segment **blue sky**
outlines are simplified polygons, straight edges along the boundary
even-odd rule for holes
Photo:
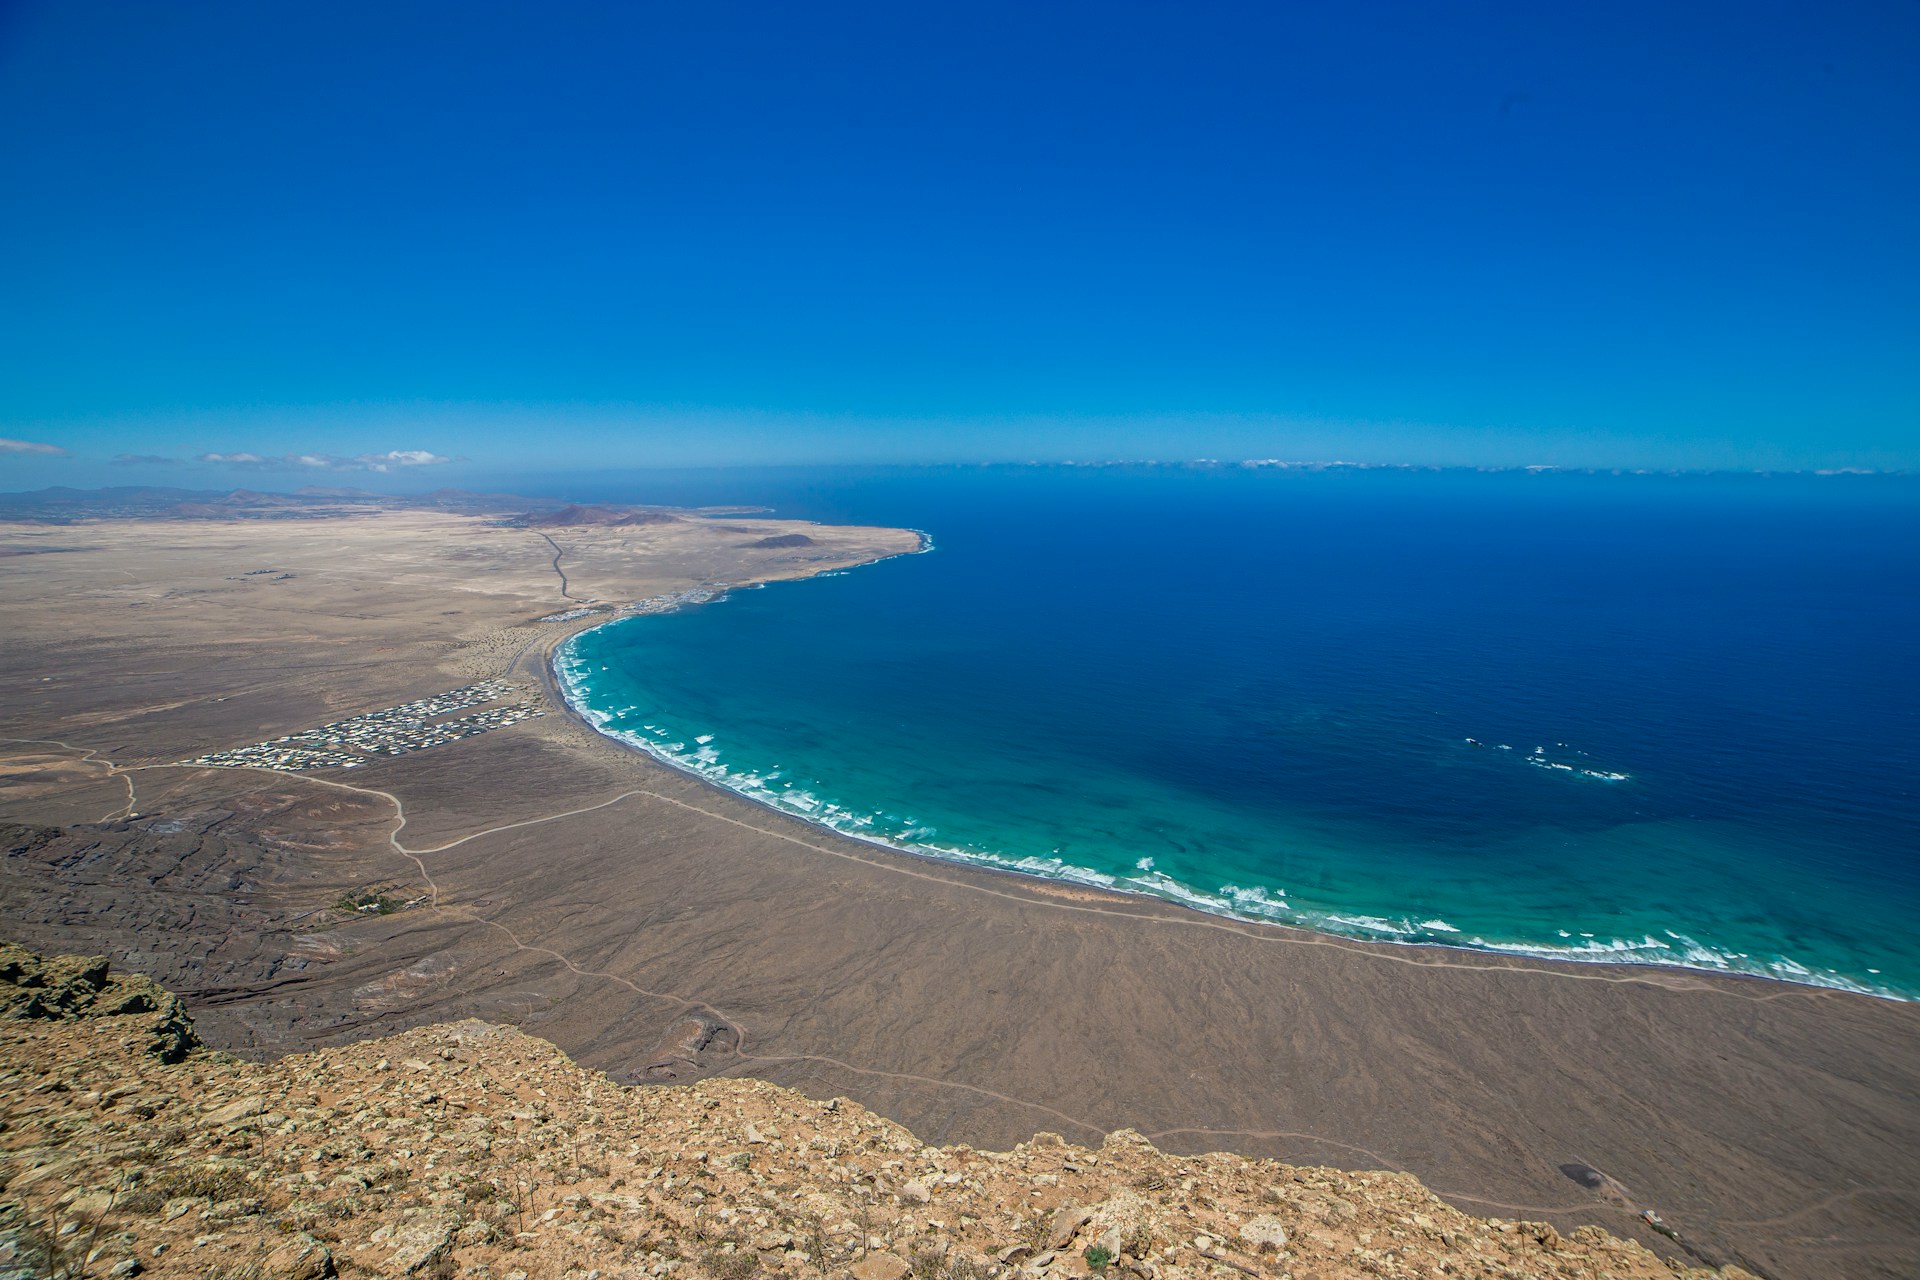
[[[598,465],[1211,456],[1690,467],[1920,466],[1920,3],[1714,5],[657,5],[12,3],[0,20],[0,438],[66,452],[0,451],[0,484],[281,481],[338,472],[386,483]]]

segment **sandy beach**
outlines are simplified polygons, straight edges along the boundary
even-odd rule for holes
[[[0,747],[6,933],[40,950],[97,951],[186,995],[204,1036],[256,1058],[469,1015],[517,1024],[627,1083],[745,1074],[869,1105],[930,1141],[1006,1145],[1047,1129],[1084,1144],[1127,1126],[1174,1152],[1225,1149],[1297,1162],[1410,1171],[1467,1211],[1600,1226],[1667,1254],[1784,1277],[1913,1275],[1920,1257],[1920,1006],[1818,989],[1668,970],[1564,964],[1364,943],[1200,915],[1168,904],[895,855],[766,810],[608,741],[565,713],[548,671],[554,646],[607,614],[540,620],[700,587],[806,576],[916,549],[917,534],[742,518],[519,529],[468,516],[393,512],[303,521],[126,521],[0,526],[0,605],[9,620]],[[513,682],[550,713],[358,768],[303,773],[178,767],[188,757],[277,738],[492,678]],[[358,895],[405,907],[387,914],[337,909]],[[1640,1222],[1656,1209],[1679,1241]]]

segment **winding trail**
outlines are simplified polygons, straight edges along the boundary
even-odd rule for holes
[[[1626,966],[1592,966],[1627,970],[1620,973],[1578,971],[1578,966],[1559,967],[1399,954],[1393,944],[1369,944],[1277,926],[1262,927],[1192,912],[1162,912],[1143,902],[1143,909],[1124,909],[1062,899],[1040,892],[1001,888],[940,875],[911,864],[926,861],[890,849],[888,858],[872,857],[755,823],[643,787],[631,788],[597,804],[485,828],[433,848],[410,849],[398,839],[407,822],[403,800],[390,792],[301,773],[254,766],[219,766],[259,772],[384,799],[395,808],[396,822],[388,837],[393,851],[414,863],[429,891],[433,906],[440,906],[438,887],[418,855],[440,852],[497,833],[530,827],[605,808],[635,797],[643,797],[757,834],[890,873],[1034,907],[1127,920],[1130,924],[1221,931],[1264,944],[1328,948],[1373,961],[1427,969],[1446,969],[1490,973],[1526,973],[1567,981],[1649,986],[1669,991],[1716,995],[1755,1003],[1830,995],[1829,989],[1790,983],[1767,983],[1781,989],[1762,993],[1724,982],[1703,981],[1686,975]],[[86,763],[104,763],[113,776],[158,769],[212,767],[179,763],[119,766],[98,758],[99,752],[55,740],[0,738],[4,741],[43,743],[86,754]]]
[[[747,1026],[706,1001],[679,993],[648,989],[621,975],[583,967],[562,951],[522,939],[511,927],[462,907],[443,904],[441,890],[422,858],[489,836],[544,825],[643,797],[765,836],[894,873],[1036,907],[1123,919],[1130,923],[1216,929],[1263,943],[1330,947],[1372,960],[1418,967],[1539,974],[1563,980],[1648,985],[1674,991],[1717,994],[1761,1003],[1822,990],[1782,984],[1783,990],[1763,994],[1666,974],[1569,972],[1561,968],[1396,955],[1386,948],[1353,944],[1323,935],[1300,936],[1208,917],[1106,907],[949,878],[900,860],[869,857],[757,824],[643,787],[631,788],[598,803],[485,828],[432,847],[410,848],[399,840],[408,820],[403,800],[389,791],[299,773],[242,765],[245,769],[382,799],[393,806],[395,821],[386,838],[393,852],[413,865],[427,890],[427,909],[446,913],[502,934],[516,951],[546,956],[577,977],[608,981],[644,998],[678,1005],[680,1012],[705,1014],[734,1033],[731,1062],[713,1074],[731,1077],[761,1066],[816,1064],[858,1075],[964,1094],[1045,1115],[1098,1140],[1107,1127],[1042,1103],[961,1081],[859,1065],[821,1054],[751,1054]],[[1378,1168],[1407,1172],[1406,1166],[1376,1151],[1306,1131],[1175,1126],[1143,1135],[1155,1143],[1176,1137],[1231,1138],[1307,1143],[1350,1153]],[[0,738],[0,742],[55,746],[78,756],[76,763],[101,766],[127,783],[128,802],[103,822],[136,812],[137,792],[132,774],[148,770],[209,767],[183,764],[116,765],[97,750],[51,739]],[[1557,1205],[1519,1205],[1434,1187],[1441,1198],[1515,1213],[1635,1216],[1630,1209],[1602,1201]],[[1849,1196],[1873,1193],[1914,1196],[1911,1188],[1854,1188],[1779,1216],[1726,1225],[1755,1226],[1786,1223]]]
[[[560,580],[562,596],[569,601],[583,604],[589,602],[583,598],[575,596],[570,592],[570,585],[567,575],[561,566],[561,560],[564,553],[559,544],[547,533],[540,531],[539,536],[544,539],[553,550],[552,567]]]
[[[1428,969],[1451,969],[1493,973],[1530,973],[1571,981],[1654,986],[1665,990],[1716,994],[1761,1003],[1790,996],[1816,994],[1825,989],[1779,983],[1785,990],[1761,994],[1662,972],[1590,973],[1514,963],[1489,963],[1394,954],[1391,944],[1362,945],[1327,935],[1305,934],[1300,937],[1278,925],[1271,931],[1197,913],[1177,914],[1099,906],[959,880],[908,865],[910,855],[899,854],[883,860],[747,821],[646,788],[631,788],[599,804],[480,830],[435,848],[412,851],[394,841],[394,847],[403,854],[432,853],[500,832],[527,827],[607,807],[638,795],[764,836],[891,873],[1027,905],[1169,927],[1213,929],[1268,944],[1331,948],[1371,960]],[[403,803],[390,793],[312,777],[318,783],[382,796],[394,804],[404,827]]]
[[[1837,1192],[1783,1214],[1763,1218],[1744,1220],[1729,1220],[1722,1225],[1730,1227],[1746,1228],[1784,1225],[1816,1213],[1837,1202],[1863,1195],[1888,1195],[1920,1200],[1920,1189],[1909,1187],[1877,1186],[1863,1186]]]
[[[97,749],[80,747],[58,740],[35,738],[0,737],[0,742],[57,746],[69,752],[79,753],[78,764],[97,764],[106,769],[108,777],[120,776],[127,786],[128,796],[126,804],[97,820],[103,823],[129,816],[136,811],[137,792],[128,771],[101,757]]]
[[[961,1090],[1012,1105],[1037,1110],[1095,1134],[1105,1134],[1106,1128],[1032,1101],[965,1083],[914,1074],[862,1067],[823,1055],[756,1055],[745,1053],[747,1030],[743,1023],[705,1002],[674,993],[648,990],[621,976],[604,971],[584,969],[558,950],[524,942],[514,931],[499,922],[479,917],[458,908],[449,908],[466,918],[505,934],[517,950],[549,956],[577,976],[607,980],[647,998],[664,1000],[679,1004],[682,1012],[706,1012],[735,1034],[734,1064],[718,1074],[731,1076],[753,1065],[813,1061],[860,1074],[896,1079],[943,1088]]]

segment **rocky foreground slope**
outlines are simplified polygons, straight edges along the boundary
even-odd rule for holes
[[[110,975],[103,959],[45,958],[0,945],[0,1278],[143,1275],[308,1280],[334,1275],[541,1278],[677,1276],[687,1280],[907,1280],[1159,1280],[1376,1277],[1745,1277],[1740,1270],[1676,1272],[1648,1251],[1588,1226],[1563,1239],[1549,1225],[1474,1218],[1452,1209],[1407,1174],[1342,1172],[1225,1155],[1171,1157],[1127,1130],[1089,1151],[1043,1133],[1005,1153],[934,1147],[845,1099],[822,1102],[758,1081],[713,1080],[687,1087],[624,1088],[576,1066],[549,1043],[479,1021],[440,1025],[262,1065],[199,1048],[179,1001],[144,978]]]

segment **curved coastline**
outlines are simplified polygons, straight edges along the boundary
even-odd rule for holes
[[[1769,965],[1745,964],[1669,929],[1671,944],[1648,937],[1638,942],[1618,939],[1575,947],[1519,941],[1445,940],[1416,935],[1434,930],[1460,932],[1443,921],[1392,921],[1370,915],[1306,912],[1261,888],[1226,887],[1213,896],[1148,868],[1135,877],[1122,877],[1054,859],[1004,857],[989,852],[906,842],[857,827],[873,820],[805,793],[812,804],[781,803],[782,793],[756,786],[759,776],[737,777],[705,746],[690,758],[675,751],[686,743],[655,742],[610,724],[611,717],[590,705],[573,652],[580,638],[600,628],[694,605],[723,602],[727,586],[713,593],[614,618],[573,632],[549,651],[548,673],[568,713],[586,728],[713,788],[783,816],[800,819],[830,834],[906,857],[1158,901],[1238,923],[1298,931],[1369,945],[1412,947],[1551,962],[1685,972],[1776,982],[1908,1003],[1918,998],[1895,990],[1870,986],[1838,974],[1816,972],[1785,958]],[[923,543],[919,550],[898,555],[924,554],[934,549],[931,537],[915,529]],[[851,816],[856,830],[830,820],[837,813]]]

